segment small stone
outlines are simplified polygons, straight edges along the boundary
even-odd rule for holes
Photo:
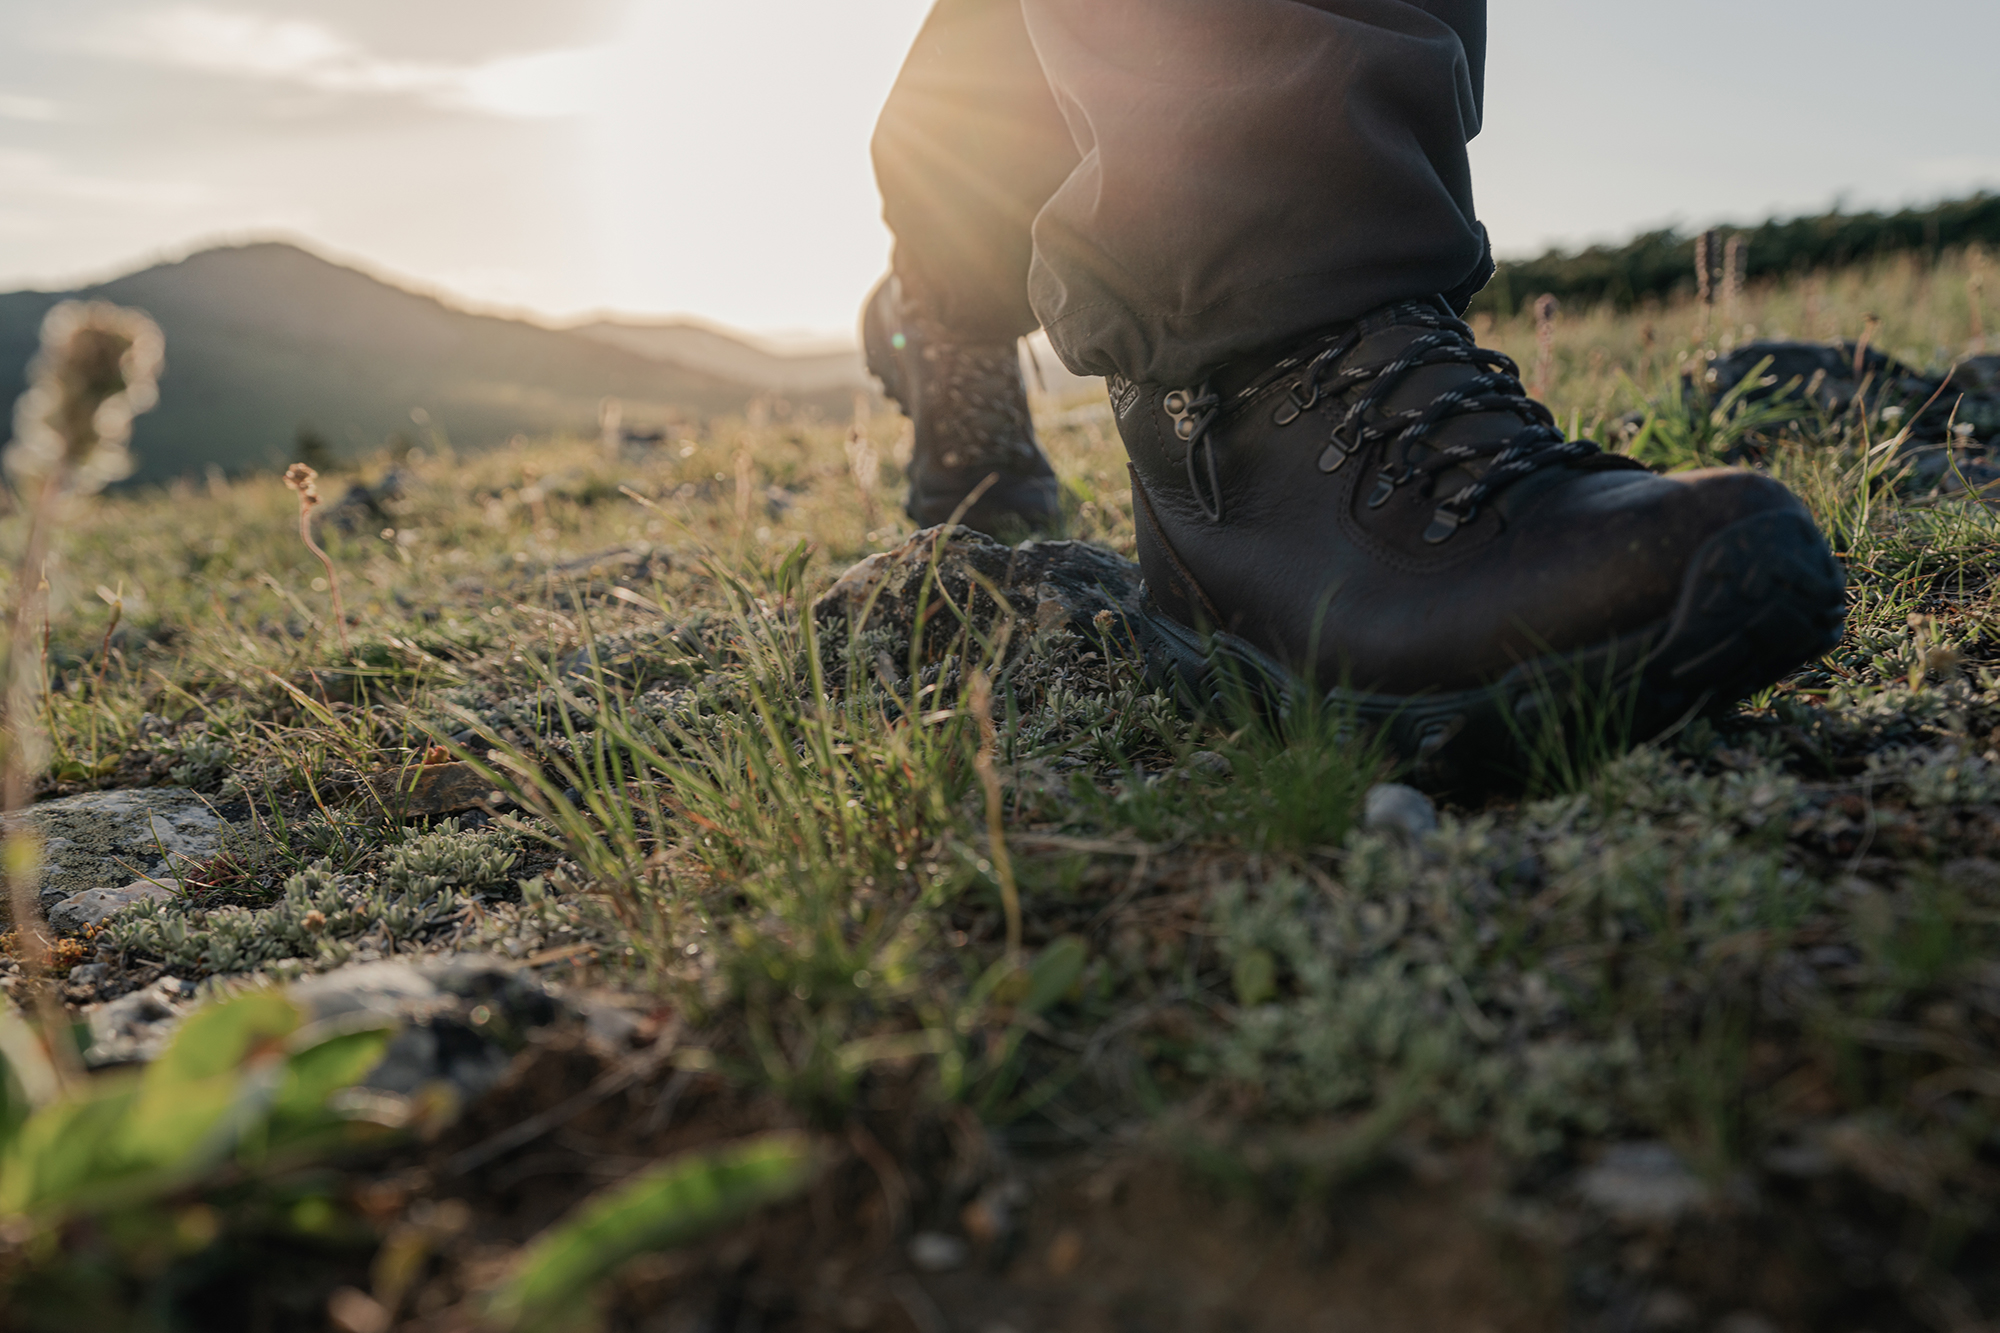
[[[1699,1310],[1694,1301],[1681,1291],[1669,1288],[1655,1291],[1647,1296],[1639,1312],[1638,1321],[1640,1327],[1650,1333],[1673,1333],[1693,1326],[1699,1317]]]
[[[449,1085],[463,1102],[475,1099],[499,1081],[511,1061],[510,1042],[530,1029],[552,1022],[559,1012],[551,997],[529,973],[487,957],[463,956],[423,963],[388,960],[352,965],[298,982],[287,991],[314,1021],[338,1020],[351,1015],[375,1014],[402,1024],[363,1086],[404,1095],[435,1085]]]
[[[137,991],[107,1003],[86,1007],[85,1012],[92,1039],[85,1056],[86,1063],[94,1067],[152,1060],[165,1047],[181,1017],[191,1005],[194,988],[177,977],[166,976],[145,990]]]
[[[102,982],[107,974],[108,968],[104,963],[87,963],[77,965],[71,968],[66,977],[67,983],[74,986],[90,985],[94,986]]]
[[[1368,831],[1394,834],[1413,841],[1435,831],[1438,825],[1435,807],[1429,798],[1413,787],[1394,783],[1380,783],[1370,788],[1365,796],[1363,806],[1363,824]]]
[[[962,1266],[968,1256],[969,1248],[963,1240],[945,1233],[926,1231],[913,1234],[908,1245],[908,1252],[912,1263],[920,1270],[931,1273],[941,1273],[954,1270]]]
[[[1597,1164],[1582,1174],[1577,1186],[1584,1199],[1618,1222],[1635,1226],[1667,1226],[1706,1203],[1708,1190],[1670,1146],[1657,1140],[1612,1145]]]
[[[1066,1228],[1057,1234],[1050,1245],[1047,1257],[1048,1268],[1053,1276],[1060,1278],[1067,1276],[1076,1269],[1084,1258],[1086,1246],[1082,1234],[1073,1228]]]
[[[1714,1326],[1714,1333],[1780,1333],[1778,1326],[1771,1320],[1755,1312],[1739,1310],[1725,1316]]]
[[[465,762],[423,766],[375,776],[369,780],[372,788],[392,808],[405,815],[435,816],[456,813],[485,806],[489,800],[492,785]]]
[[[47,918],[51,927],[62,934],[76,934],[89,927],[101,925],[109,916],[140,901],[169,899],[178,893],[179,881],[168,879],[159,881],[140,880],[120,888],[94,889],[72,895],[48,909]]]
[[[1217,752],[1204,750],[1190,753],[1184,762],[1185,767],[1190,773],[1213,779],[1225,779],[1232,775],[1232,767],[1226,757]]]

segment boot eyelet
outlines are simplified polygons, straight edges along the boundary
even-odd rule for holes
[[[1367,502],[1368,508],[1379,508],[1393,496],[1396,490],[1417,476],[1416,471],[1407,466],[1386,465],[1379,470],[1376,485]]]
[[[1320,456],[1318,465],[1321,471],[1329,474],[1336,471],[1359,450],[1359,442],[1350,440],[1336,431]]]
[[[1286,426],[1297,420],[1307,411],[1316,405],[1319,391],[1318,384],[1307,384],[1294,381],[1287,389],[1287,401],[1281,404],[1274,415],[1274,425]]]
[[[1448,540],[1465,521],[1465,517],[1446,507],[1441,506],[1434,511],[1431,523],[1423,534],[1423,541],[1432,544],[1440,544]]]
[[[1178,438],[1184,441],[1191,440],[1195,432],[1195,420],[1191,417],[1183,417],[1175,423],[1175,433]]]
[[[1163,409],[1171,415],[1180,416],[1187,411],[1188,403],[1188,397],[1184,391],[1176,390],[1167,394],[1163,401]]]

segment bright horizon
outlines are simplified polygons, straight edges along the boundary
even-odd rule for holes
[[[566,324],[590,313],[696,320],[787,344],[850,338],[855,308],[889,255],[866,150],[873,119],[927,6],[924,0],[857,0],[841,7],[772,0],[709,7],[686,0],[578,0],[558,13],[531,0],[436,0],[416,10],[399,0],[161,0],[0,0],[0,289],[72,286],[219,243],[276,237],[475,308]],[[2000,42],[2000,8],[1985,0],[1911,0],[1886,35],[1879,8],[1851,0],[1687,1],[1670,19],[1581,0],[1520,0],[1494,16],[1485,132],[1472,148],[1478,205],[1503,255],[1624,238],[1646,228],[1929,201],[2000,185],[1999,89],[1938,63],[1938,47],[1974,52]]]

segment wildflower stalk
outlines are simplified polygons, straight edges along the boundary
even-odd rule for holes
[[[68,503],[132,472],[128,447],[133,417],[154,405],[163,347],[161,332],[145,314],[102,303],[65,302],[52,309],[41,327],[41,348],[30,370],[30,387],[16,405],[13,439],[5,453],[5,467],[27,509],[28,529],[14,572],[14,605],[10,608],[4,691],[4,761],[0,761],[0,805],[10,816],[32,803],[34,777],[47,748],[37,708],[46,685],[47,565]],[[38,904],[41,852],[38,836],[21,821],[9,820],[0,857],[7,879],[7,899],[22,975],[33,979],[48,968],[51,947]],[[53,995],[40,994],[50,1033],[64,1030]]]
[[[284,475],[285,485],[300,496],[299,524],[302,541],[319,560],[325,569],[331,594],[332,611],[343,653],[351,652],[345,625],[345,617],[339,577],[335,566],[328,555],[316,542],[311,531],[312,514],[320,499],[316,486],[317,472],[307,464],[300,462],[291,465]]]
[[[1537,335],[1537,358],[1533,384],[1530,390],[1531,396],[1539,400],[1546,400],[1553,383],[1555,328],[1555,319],[1560,304],[1553,294],[1544,294],[1537,299],[1534,307]]]

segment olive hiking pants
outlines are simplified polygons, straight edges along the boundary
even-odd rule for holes
[[[873,138],[874,161],[904,287],[945,325],[975,338],[1010,338],[1043,327],[1072,371],[1187,384],[1222,362],[1289,342],[1392,301],[1438,293],[1461,309],[1493,271],[1484,229],[1475,221],[1466,144],[1480,128],[1486,0],[937,0],[898,78]]]

